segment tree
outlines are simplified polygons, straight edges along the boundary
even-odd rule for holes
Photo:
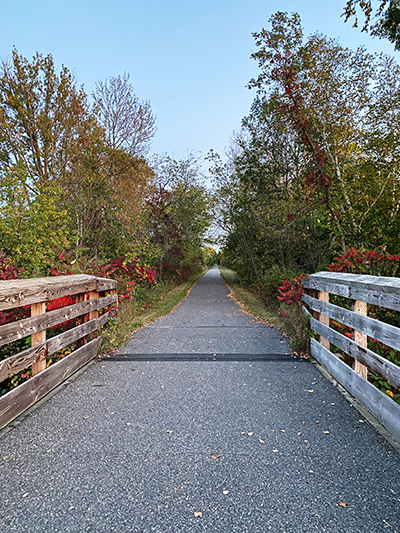
[[[96,112],[105,131],[107,144],[112,150],[122,150],[131,156],[137,157],[146,155],[150,148],[150,144],[156,132],[155,117],[152,112],[150,102],[140,101],[133,91],[128,73],[97,82],[95,91],[93,95]]]
[[[88,108],[84,91],[77,88],[73,76],[64,66],[58,75],[51,54],[44,56],[37,53],[31,63],[14,49],[11,63],[3,61],[1,65],[0,90],[0,140],[1,152],[7,156],[1,167],[17,167],[25,172],[28,178],[27,186],[34,194],[37,186],[47,185],[66,173],[71,161],[71,147],[76,141],[77,129],[80,125],[83,117],[88,116]]]
[[[36,54],[30,62],[14,49],[11,62],[3,61],[1,65],[0,84],[0,200],[2,208],[0,240],[0,247],[9,251],[19,263],[35,268],[43,269],[54,256],[52,247],[65,248],[74,236],[68,215],[62,204],[63,185],[73,166],[74,153],[85,123],[88,119],[88,108],[83,90],[76,87],[74,78],[64,66],[57,74],[52,56]]]
[[[344,48],[336,41],[319,34],[304,38],[299,16],[278,12],[270,19],[271,27],[254,34],[258,49],[253,55],[260,67],[260,74],[248,84],[258,90],[248,116],[243,119],[238,150],[230,164],[223,164],[212,155],[215,164],[212,170],[219,205],[218,214],[225,232],[223,253],[242,279],[260,282],[275,264],[282,270],[313,271],[346,247],[367,248],[386,247],[390,254],[398,253],[400,195],[399,186],[399,145],[400,103],[399,67],[393,59],[386,56],[370,56],[362,48],[355,51]]]
[[[398,0],[379,0],[379,4],[374,11],[372,0],[348,0],[343,13],[346,22],[353,17],[354,21],[353,27],[358,27],[358,21],[357,8],[360,8],[365,17],[362,31],[370,31],[372,35],[382,38],[387,38],[390,42],[394,44],[395,50],[400,50],[400,5]],[[377,21],[371,24],[373,18]]]
[[[186,159],[175,160],[168,156],[155,158],[153,165],[156,183],[156,190],[148,200],[149,212],[149,218],[154,241],[158,248],[157,266],[160,280],[167,276],[174,276],[176,272],[188,272],[197,266],[202,255],[202,248],[206,240],[206,234],[212,220],[210,205],[210,197],[206,188],[201,179],[199,162],[191,153]]]

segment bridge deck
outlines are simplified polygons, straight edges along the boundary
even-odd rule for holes
[[[0,438],[0,477],[1,483],[0,528],[1,532],[93,532],[252,532],[364,532],[400,531],[400,457],[312,365],[291,355],[287,340],[277,330],[256,322],[227,297],[228,292],[215,267],[195,285],[188,298],[170,315],[137,332],[119,355],[98,362]]]

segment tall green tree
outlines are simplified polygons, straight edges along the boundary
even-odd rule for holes
[[[373,36],[377,36],[381,38],[387,38],[394,46],[396,50],[400,50],[400,4],[398,0],[379,0],[374,3],[370,0],[348,0],[345,6],[343,14],[346,22],[350,19],[354,20],[354,27],[358,27],[359,20],[358,17],[358,8],[364,16],[364,22],[362,27],[362,31],[369,31]]]

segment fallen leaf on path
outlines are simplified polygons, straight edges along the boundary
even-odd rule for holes
[[[221,457],[221,455],[215,455],[211,456],[211,458],[215,460]]]
[[[347,505],[345,502],[339,502],[339,506],[344,507],[344,508],[348,506]]]
[[[194,516],[197,518],[202,518],[202,513],[200,512],[194,512]]]

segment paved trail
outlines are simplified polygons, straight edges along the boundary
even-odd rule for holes
[[[214,268],[195,285],[188,298],[171,314],[138,331],[118,356],[100,361],[23,420],[16,428],[0,437],[0,529],[1,533],[109,532],[215,532],[264,533],[331,532],[400,532],[400,457],[391,448],[311,364],[291,356],[287,341],[278,331],[258,323],[240,311]]]

